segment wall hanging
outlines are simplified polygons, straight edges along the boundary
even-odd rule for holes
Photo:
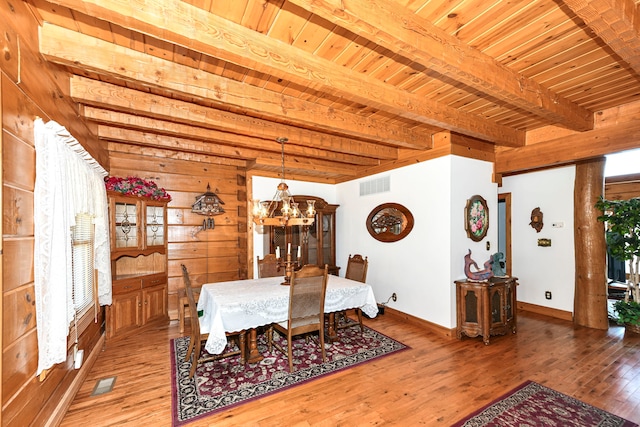
[[[209,216],[208,218],[203,220],[202,230],[214,229],[215,223],[212,216],[226,213],[222,206],[224,203],[215,193],[211,192],[210,186],[208,183],[206,192],[195,197],[196,200],[192,206],[192,212],[201,215]]]
[[[378,206],[373,209],[367,218],[366,223],[367,229],[372,237],[383,242],[395,242],[407,236],[412,229],[414,224],[414,218],[410,211],[402,205],[395,203],[386,203]]]
[[[536,208],[532,210],[531,216],[531,220],[530,225],[538,232],[540,232],[543,227],[543,213],[541,212],[539,207],[536,207]]]
[[[477,242],[481,241],[486,235],[489,227],[489,211],[486,200],[477,194],[468,199],[465,208],[465,229],[469,238],[474,241]]]

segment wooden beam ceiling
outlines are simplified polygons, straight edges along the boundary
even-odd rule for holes
[[[39,48],[43,58],[74,75],[61,88],[78,106],[83,119],[114,152],[139,151],[167,158],[197,158],[207,162],[233,165],[277,177],[281,163],[278,137],[287,136],[286,155],[294,158],[286,175],[325,182],[339,182],[449,154],[462,155],[495,162],[498,175],[583,160],[621,149],[640,146],[637,128],[625,119],[606,131],[596,125],[602,112],[640,99],[640,38],[637,0],[533,0],[529,2],[421,0],[278,0],[266,2],[207,2],[187,0],[26,0],[41,21]]]
[[[391,124],[382,128],[372,120],[266,90],[212,74],[99,39],[44,22],[40,32],[40,52],[51,62],[74,67],[80,67],[93,73],[130,82],[172,91],[200,102],[226,108],[233,107],[258,114],[267,118],[276,118],[299,126],[342,133],[349,137],[364,138],[383,143],[407,148],[424,149],[430,148],[430,135],[419,134],[404,127]]]
[[[481,91],[488,96],[508,103],[571,129],[583,131],[593,129],[593,113],[578,106],[521,74],[512,71],[489,56],[468,46],[426,20],[394,4],[378,0],[351,0],[347,3],[318,0],[288,0],[291,2],[347,29],[409,59],[414,63],[476,90]]]
[[[108,17],[110,21],[134,31],[149,35],[165,42],[182,46],[203,54],[212,56],[254,71],[275,75],[297,84],[335,94],[398,116],[436,127],[446,129],[506,146],[520,146],[524,144],[524,132],[484,120],[480,117],[447,106],[396,88],[362,74],[345,73],[343,67],[266,36],[178,0],[165,0],[163,9],[153,8],[155,3],[150,0],[130,1],[126,7],[114,0],[87,1],[75,0],[61,0],[54,2],[86,13],[90,16],[98,15]]]
[[[629,0],[562,0],[580,18],[616,53],[640,76],[640,40],[638,32],[640,25],[640,16],[637,5]]]

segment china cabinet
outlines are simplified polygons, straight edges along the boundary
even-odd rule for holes
[[[113,294],[112,304],[106,308],[106,319],[107,339],[113,339],[128,335],[147,325],[168,320],[167,242],[166,237],[167,225],[166,202],[108,192],[110,221],[112,278]]]
[[[517,278],[513,277],[500,278],[493,277],[488,280],[479,282],[466,280],[455,281],[457,306],[457,338],[461,339],[463,334],[472,337],[482,336],[485,345],[489,345],[490,335],[503,335],[510,331],[516,334],[516,296]]]
[[[280,252],[284,258],[290,243],[293,258],[297,260],[298,248],[300,246],[300,265],[311,264],[322,266],[328,264],[329,273],[337,275],[340,268],[336,264],[336,211],[339,205],[329,204],[323,199],[318,197],[301,195],[294,195],[293,198],[298,202],[301,211],[305,211],[307,207],[307,200],[314,200],[316,213],[314,223],[309,226],[277,227],[271,225],[269,232],[264,234],[269,237],[268,247],[270,253]]]

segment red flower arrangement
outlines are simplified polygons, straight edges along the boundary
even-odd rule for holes
[[[124,195],[150,198],[154,200],[170,201],[171,197],[164,188],[160,188],[152,181],[147,181],[137,177],[130,176],[126,178],[116,177],[106,177],[105,182],[106,190],[120,193]]]

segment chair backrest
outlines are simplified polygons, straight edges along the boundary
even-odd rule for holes
[[[348,261],[347,269],[345,274],[345,278],[364,283],[366,280],[368,265],[368,261],[367,257],[363,258],[361,254],[356,254],[352,256],[350,254]]]
[[[284,272],[279,270],[277,259],[275,254],[266,254],[262,260],[260,260],[259,256],[257,257],[258,273],[259,278],[272,277],[283,276]]]
[[[194,293],[192,287],[190,279],[189,274],[185,265],[181,264],[186,296],[187,294],[191,324],[191,335],[195,337],[200,337],[200,331],[199,318],[197,310],[197,304],[195,301]]]
[[[289,328],[295,330],[309,326],[311,330],[316,330],[311,326],[324,325],[324,305],[328,276],[328,266],[321,267],[309,264],[304,266],[298,271],[294,271],[291,278],[290,287],[289,318]]]

